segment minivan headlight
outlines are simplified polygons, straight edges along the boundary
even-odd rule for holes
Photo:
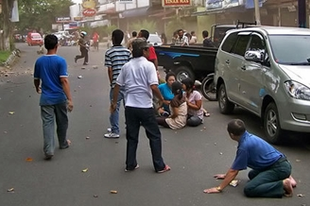
[[[297,99],[307,100],[310,101],[310,88],[302,84],[295,81],[289,80],[284,83],[287,90],[290,96]]]

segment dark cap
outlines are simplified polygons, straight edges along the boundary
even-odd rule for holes
[[[137,38],[132,41],[132,46],[133,50],[141,50],[146,48],[150,48],[148,47],[153,46],[147,42],[145,38]]]

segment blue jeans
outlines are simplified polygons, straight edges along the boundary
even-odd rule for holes
[[[123,105],[125,105],[124,98],[124,88],[121,87],[119,91],[117,102],[116,110],[111,114],[110,115],[109,119],[110,121],[112,133],[118,134],[120,133],[119,124],[119,110],[121,101],[123,100]],[[111,88],[110,93],[110,102],[112,102],[113,94],[113,88]]]
[[[68,147],[68,144],[66,136],[67,132],[68,125],[67,108],[67,104],[65,101],[64,103],[53,105],[47,105],[41,106],[41,118],[43,122],[44,149],[43,147],[43,149],[45,154],[48,155],[52,155],[54,154],[55,144],[54,136],[55,130],[55,121],[56,119],[57,130],[57,134],[59,145],[60,148],[64,148]]]
[[[289,162],[287,161],[285,157],[283,157],[271,166],[263,171],[251,170],[248,175],[250,180],[250,181],[246,183],[244,190],[245,195],[249,197],[276,197],[280,198],[284,195],[283,184],[283,180],[289,177],[291,173],[291,166]]]
[[[133,170],[137,165],[136,154],[138,143],[140,125],[142,125],[145,129],[146,134],[149,140],[149,143],[151,150],[153,165],[156,172],[164,169],[165,165],[162,156],[162,150],[161,133],[158,126],[154,112],[153,108],[143,108],[125,107],[126,127],[127,150],[126,155],[126,170]]]

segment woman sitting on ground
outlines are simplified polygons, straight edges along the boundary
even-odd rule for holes
[[[203,119],[204,113],[202,103],[202,95],[196,90],[195,89],[193,80],[189,79],[191,78],[187,78],[182,80],[182,85],[183,89],[185,92],[186,100],[188,108],[188,114],[187,125],[190,126],[197,126],[203,123]]]
[[[168,117],[157,117],[157,120],[158,124],[164,127],[174,129],[178,129],[182,128],[186,126],[187,118],[187,105],[185,100],[185,96],[183,94],[182,88],[182,84],[178,82],[174,82],[173,84],[172,82],[172,93],[174,94],[174,98],[172,99],[170,103],[170,107],[171,115]]]
[[[168,72],[165,78],[166,83],[160,84],[158,87],[165,101],[166,99],[170,104],[170,102],[174,97],[174,95],[171,89],[172,88],[172,84],[175,82],[176,78],[175,74],[172,72]],[[163,104],[163,106],[158,108],[158,114],[161,116],[169,116],[170,114],[170,112],[169,105]]]

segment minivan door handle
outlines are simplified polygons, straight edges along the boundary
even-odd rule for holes
[[[246,70],[246,66],[244,65],[242,66],[241,67],[242,70]]]
[[[231,63],[230,62],[228,58],[225,62],[227,64]]]

